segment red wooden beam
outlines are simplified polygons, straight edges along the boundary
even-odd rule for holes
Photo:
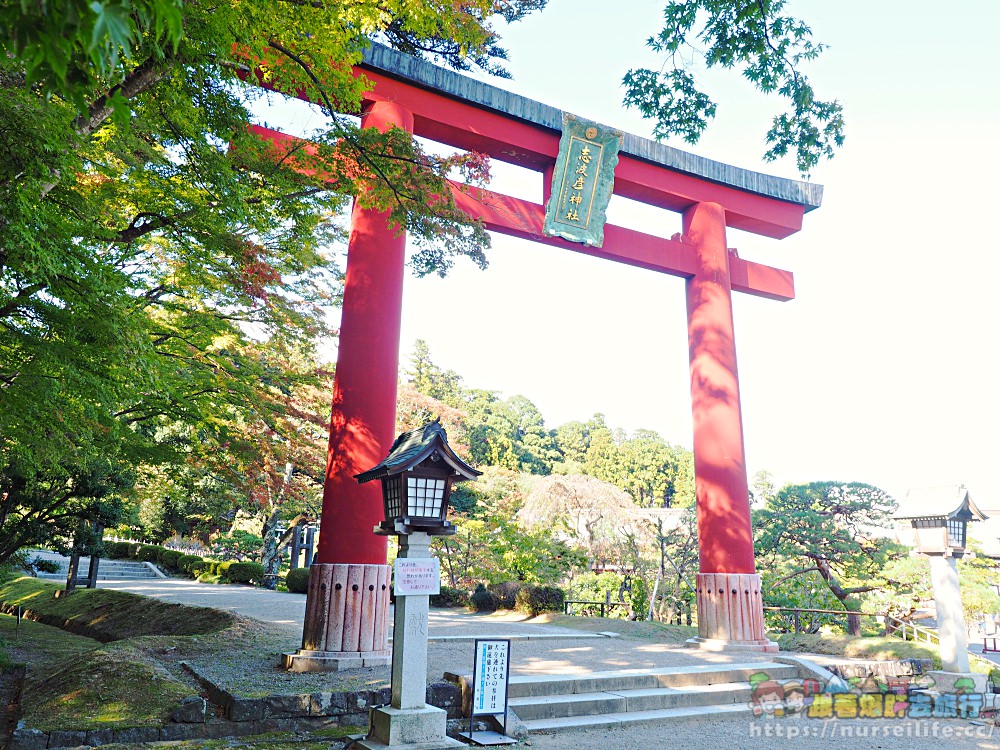
[[[483,220],[487,230],[683,278],[690,278],[696,273],[692,250],[678,234],[668,239],[611,224],[605,226],[604,247],[596,248],[545,235],[543,230],[545,207],[535,203],[488,190],[452,183],[452,191],[456,204],[471,217]],[[793,277],[790,272],[744,260],[730,253],[730,276],[733,290],[777,300],[794,299]],[[295,147],[311,155],[315,151],[301,139],[261,126],[253,126],[252,130],[261,138],[275,144],[279,159]]]
[[[558,153],[560,133],[399,80],[378,71],[364,69],[357,71],[373,83],[374,87],[366,96],[367,104],[384,99],[396,102],[414,113],[414,134],[464,150],[485,153],[491,157],[539,171],[552,166]],[[800,230],[806,207],[718,184],[622,153],[615,174],[615,194],[680,213],[696,203],[713,202],[725,207],[727,226],[774,238],[784,238]]]

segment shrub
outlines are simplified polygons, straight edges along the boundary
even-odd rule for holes
[[[104,546],[105,551],[104,556],[108,559],[119,560],[132,558],[132,547],[134,546],[127,542],[105,541]]]
[[[310,568],[295,568],[288,571],[285,582],[288,591],[298,593],[307,593],[309,580]]]
[[[197,562],[203,562],[202,558],[198,555],[184,554],[186,555],[181,555],[177,561],[176,566],[180,571],[187,573],[193,573],[191,566]]]
[[[514,609],[516,605],[516,595],[523,585],[522,583],[514,581],[509,581],[489,585],[488,590],[494,593],[498,597],[499,603],[499,608],[506,609]]]
[[[565,592],[557,586],[522,586],[516,596],[516,608],[531,615],[536,616],[544,612],[563,612],[565,605]]]
[[[184,555],[183,551],[167,549],[163,549],[158,555],[157,561],[160,566],[170,570],[178,570],[178,560]]]
[[[160,551],[164,548],[154,545],[143,545],[138,548],[136,555],[137,559],[144,562],[157,562]]]
[[[213,563],[209,569],[209,573],[216,575],[224,579],[228,579],[227,573],[232,561],[213,561]]]
[[[469,593],[460,589],[447,586],[441,586],[439,594],[430,596],[430,605],[436,607],[468,607],[471,605]]]
[[[208,571],[211,563],[198,557],[198,560],[189,564],[188,571],[193,577],[198,578],[203,573]]]
[[[497,595],[487,589],[484,584],[479,583],[470,598],[472,607],[477,612],[495,612],[499,605],[499,599]]]
[[[38,572],[53,574],[60,572],[61,566],[56,561],[47,559],[41,557],[37,557],[29,564]]]
[[[228,581],[235,583],[258,583],[262,582],[266,570],[261,563],[249,562],[231,562],[224,564],[227,566],[224,576]]]
[[[241,561],[249,557],[258,555],[263,546],[263,538],[243,530],[235,530],[231,534],[217,537],[213,543],[213,553],[227,560],[231,559]]]

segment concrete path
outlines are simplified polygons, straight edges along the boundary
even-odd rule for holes
[[[537,750],[641,750],[658,747],[723,747],[732,750],[771,750],[785,744],[798,750],[842,750],[846,748],[879,748],[883,750],[1000,750],[1000,737],[994,736],[994,726],[962,720],[839,720],[835,721],[719,718],[704,722],[641,725],[614,729],[579,729],[552,734],[533,734],[529,742]],[[605,637],[564,627],[525,622],[515,613],[486,616],[451,610],[431,610],[428,680],[439,680],[444,671],[468,673],[472,665],[472,637],[510,637],[520,639],[511,646],[512,675],[578,675],[617,670],[637,670],[766,660],[768,655],[707,653],[657,641]],[[152,581],[101,581],[100,587],[136,593],[178,603],[221,608],[270,623],[297,639],[301,637],[305,595],[271,592],[247,586],[202,584],[178,578]]]
[[[98,581],[98,587],[130,592],[181,604],[209,607],[225,610],[266,622],[300,636],[302,632],[306,598],[304,594],[271,591],[251,586],[205,584],[189,580],[169,578],[154,580]],[[431,609],[429,625],[429,637],[433,640],[470,639],[487,635],[494,637],[509,637],[519,640],[539,638],[595,637],[590,634],[563,627],[522,622],[520,616],[514,615],[507,619],[477,615],[458,610]]]
[[[727,663],[766,660],[768,655],[761,654],[700,652],[674,644],[608,637],[566,627],[529,622],[519,613],[505,612],[483,615],[448,609],[431,609],[429,625],[429,675],[438,680],[445,671],[468,673],[472,667],[473,639],[478,637],[509,638],[513,639],[511,673],[520,675],[579,674],[626,669],[649,669],[710,663]],[[297,640],[301,638],[306,595],[268,591],[250,586],[205,584],[181,579],[162,579],[154,581],[100,581],[99,587],[136,593],[177,603],[218,608],[270,623]]]

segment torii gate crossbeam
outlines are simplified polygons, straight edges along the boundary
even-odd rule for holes
[[[821,205],[821,186],[776,178],[709,160],[626,134],[615,173],[614,193],[683,214],[683,232],[668,239],[608,224],[603,248],[592,248],[542,234],[543,206],[485,190],[453,190],[458,206],[495,231],[628,264],[686,279],[700,566],[697,588],[700,642],[703,646],[774,650],[764,633],[760,579],[754,563],[731,300],[732,290],[778,300],[795,296],[791,273],[742,259],[727,247],[726,226],[780,239],[800,230],[804,213]],[[371,533],[382,516],[380,488],[356,483],[352,476],[378,463],[393,442],[405,239],[387,225],[387,215],[354,207],[351,227],[319,546],[311,574],[302,650],[285,658],[286,667],[297,671],[344,668],[384,662],[390,654],[386,647],[386,540]],[[363,103],[362,126],[386,129],[392,126],[462,149],[469,149],[540,172],[546,188],[557,156],[561,111],[376,45],[356,71],[374,83]],[[301,141],[258,127],[257,132],[280,149]]]

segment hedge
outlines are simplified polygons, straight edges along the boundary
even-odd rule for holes
[[[189,564],[188,571],[193,577],[198,578],[203,573],[207,572],[211,562],[199,558],[198,560]]]
[[[191,566],[198,562],[204,562],[200,555],[184,554],[177,560],[176,567],[181,571],[187,573],[193,573]]]
[[[497,596],[499,600],[499,608],[513,610],[516,606],[516,597],[518,592],[523,586],[522,582],[511,581],[494,584],[490,584],[487,588]]]
[[[127,542],[106,541],[103,543],[105,552],[104,555],[107,559],[120,560],[129,559],[132,557],[133,545]]]
[[[430,605],[436,607],[471,607],[471,602],[469,593],[460,589],[447,586],[440,586],[440,594],[431,595],[429,601]]]
[[[222,575],[227,580],[234,583],[258,583],[262,582],[265,572],[263,565],[255,562],[230,562]]]
[[[544,612],[563,612],[565,605],[565,592],[557,586],[522,586],[516,594],[516,608],[531,615],[536,616]]]
[[[483,583],[479,583],[470,598],[472,608],[477,612],[493,612],[497,610],[499,606],[499,597],[494,593],[488,590]]]
[[[285,580],[285,584],[289,592],[300,593],[307,593],[309,580],[310,568],[295,568],[289,570]]]
[[[155,545],[143,545],[138,548],[136,555],[137,559],[144,562],[157,562],[159,557],[160,551],[165,548]]]
[[[158,564],[167,569],[172,570],[178,570],[178,561],[184,554],[182,551],[169,549],[163,549],[158,555],[157,560]]]

